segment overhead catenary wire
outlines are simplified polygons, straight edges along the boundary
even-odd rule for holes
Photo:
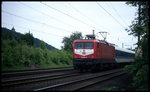
[[[115,21],[125,29],[126,29],[117,19],[113,16],[104,8],[97,2],[96,2],[99,7],[101,8],[112,17]]]
[[[54,17],[47,14],[36,9],[26,4],[22,3],[19,3],[25,6],[38,12],[39,13],[48,17],[51,19],[61,22],[64,24],[74,27],[74,26],[64,22]]]
[[[76,9],[78,8],[73,7],[71,3],[68,3],[69,6],[81,15],[87,19],[91,22],[94,23],[93,20],[92,20],[87,16],[81,12],[79,11],[81,10]],[[103,29],[96,28],[95,26],[95,29],[101,30]]]
[[[36,32],[38,32],[48,34],[52,36],[63,37],[65,36],[62,36],[54,34],[47,32],[41,31],[37,29],[29,28],[18,25],[16,25],[8,23],[2,22],[4,24],[11,25],[21,28],[25,29],[32,30]]]
[[[87,19],[91,22],[93,22],[88,18],[90,17],[88,17],[84,14],[78,10],[78,9],[71,5],[73,4],[69,3],[67,4],[78,13]]]
[[[125,24],[128,26],[128,25],[125,21],[117,11],[114,6],[110,3],[110,5],[112,8],[120,18],[124,23]]]
[[[79,22],[84,24],[90,27],[95,28],[95,27],[81,20],[79,20],[79,19],[72,16],[66,13],[64,13],[64,12],[53,7],[44,3],[40,2],[42,4],[54,10],[67,16],[77,21],[79,21]]]
[[[113,14],[111,14],[104,8],[98,3],[96,2],[99,7],[100,7],[113,18],[115,21],[125,29],[125,28],[116,18],[111,15]]]
[[[92,20],[81,12],[79,12],[81,11],[71,5],[71,3],[68,3],[69,6],[73,9],[84,17],[86,17],[86,20],[87,18],[90,22],[94,22]],[[103,29],[96,28],[95,29],[101,30]],[[97,35],[98,37],[98,34]]]
[[[10,13],[6,11],[3,10],[1,11],[10,15],[12,15],[16,17],[21,18],[25,20],[30,21],[36,23],[37,23],[50,27],[57,29],[62,30],[69,32],[71,31],[61,28],[57,27],[56,27],[52,25],[40,22],[41,21],[38,21],[26,18],[15,14]]]

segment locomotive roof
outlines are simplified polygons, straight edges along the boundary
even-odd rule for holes
[[[135,54],[135,52],[127,49],[120,48],[115,46],[115,50],[117,50],[129,53]]]
[[[80,39],[78,40],[74,40],[78,42],[81,41],[86,41],[95,42],[99,42],[105,44],[112,45],[110,46],[115,46],[115,44],[110,43],[104,40],[92,39]]]
[[[93,39],[80,39],[76,40],[73,40],[78,42],[81,41],[81,42],[85,41],[96,42],[94,41],[99,42],[97,40]]]

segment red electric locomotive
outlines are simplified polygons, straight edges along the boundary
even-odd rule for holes
[[[114,52],[115,54],[115,50],[114,46],[112,46],[106,42],[101,40],[97,40],[93,39],[95,40],[75,40],[73,43],[73,60],[74,68],[77,69],[81,69],[79,70],[86,69],[93,69],[99,66],[103,67],[101,66],[105,64],[110,64],[114,63],[115,57]]]

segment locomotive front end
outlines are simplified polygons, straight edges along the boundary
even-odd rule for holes
[[[75,40],[73,44],[73,60],[74,68],[77,69],[86,69],[92,66],[93,65],[94,57],[95,57],[94,52],[94,45],[95,47],[94,42],[93,40]]]

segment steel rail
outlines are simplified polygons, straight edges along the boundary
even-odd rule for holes
[[[61,68],[47,69],[41,69],[35,70],[37,69],[31,70],[19,71],[15,72],[11,72],[1,73],[3,79],[4,76],[5,78],[8,77],[15,77],[13,76],[17,77],[15,76],[20,76],[24,75],[22,76],[31,74],[34,75],[32,74],[42,73],[51,72],[64,71],[69,70],[73,70],[73,68],[71,67],[67,67],[69,68]]]
[[[81,74],[76,72],[72,72],[70,73],[57,74],[53,75],[46,75],[34,77],[26,78],[18,79],[8,80],[2,81],[2,87],[11,86],[17,85],[30,83],[44,81],[56,79],[68,77],[73,76]]]
[[[123,70],[121,69],[111,72],[108,72],[101,74],[98,76],[91,77],[78,80],[71,81],[58,84],[49,86],[36,89],[32,90],[35,91],[41,91],[48,90],[54,88],[63,86],[71,84],[80,82],[92,79],[104,76],[109,75],[114,73],[121,72]]]
[[[73,90],[75,91],[79,91],[83,89],[87,88],[98,83],[110,80],[114,78],[125,74],[123,71],[122,73],[120,73],[110,76],[106,78],[104,78],[98,81],[94,82],[90,84],[84,85],[83,87],[81,86]]]
[[[58,69],[62,69],[71,68],[73,67],[61,67],[59,68],[43,68],[31,69],[19,70],[14,70],[2,71],[2,73],[6,73],[17,72],[29,71],[42,70],[55,69],[53,70]]]

